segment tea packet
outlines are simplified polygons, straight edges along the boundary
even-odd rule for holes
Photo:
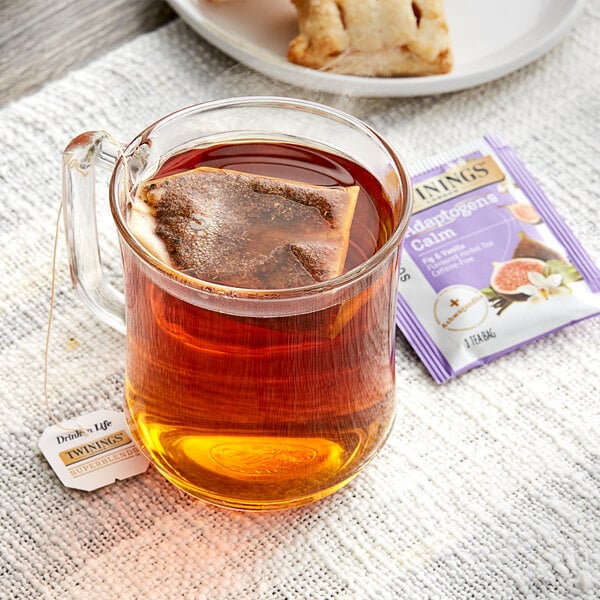
[[[414,209],[405,238],[400,273],[396,320],[398,326],[437,382],[441,383],[551,332],[600,313],[600,271],[560,217],[536,181],[510,147],[494,134],[424,161],[413,170]]]

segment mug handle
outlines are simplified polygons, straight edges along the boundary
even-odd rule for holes
[[[126,326],[124,294],[109,283],[104,275],[98,240],[95,194],[96,175],[95,170],[97,165],[112,170],[122,152],[116,141],[109,134],[99,131],[91,131],[79,135],[68,144],[63,153],[63,206],[69,265],[73,285],[88,308],[102,321],[123,334]]]

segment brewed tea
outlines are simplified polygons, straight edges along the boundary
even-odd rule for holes
[[[301,298],[294,309],[269,291],[267,296],[260,290],[245,291],[247,298],[272,303],[273,309],[252,314],[234,314],[199,301],[191,303],[153,284],[151,270],[142,269],[131,253],[124,252],[129,346],[125,396],[131,430],[140,446],[169,480],[193,495],[222,506],[252,509],[285,507],[325,496],[349,481],[383,444],[391,427],[394,411],[394,374],[393,305],[389,296],[395,289],[397,262],[385,261],[367,274],[361,284],[319,296],[308,311]],[[168,159],[155,176],[159,178],[201,167],[232,170],[333,188],[359,187],[343,272],[353,269],[373,255],[390,236],[394,227],[391,206],[376,178],[358,164],[323,150],[285,143],[232,143],[189,150]],[[211,284],[198,281],[199,290]]]

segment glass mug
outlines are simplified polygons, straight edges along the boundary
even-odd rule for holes
[[[88,307],[102,320],[127,335],[127,358],[124,401],[128,424],[136,443],[160,473],[181,490],[217,506],[249,510],[285,509],[323,498],[351,481],[382,447],[391,430],[395,409],[394,319],[399,252],[413,203],[408,174],[399,157],[375,131],[352,116],[313,102],[277,97],[242,97],[202,103],[173,113],[148,127],[122,150],[107,133],[87,132],[73,139],[65,150],[63,164],[66,235],[73,283]],[[247,289],[201,281],[160,261],[140,244],[127,222],[132,197],[141,182],[205,161],[209,164],[323,185],[358,184],[361,189],[351,232],[345,272],[331,280],[291,289]],[[117,228],[123,264],[124,295],[111,284],[103,272],[95,218],[95,166],[112,168],[109,190],[111,213]]]

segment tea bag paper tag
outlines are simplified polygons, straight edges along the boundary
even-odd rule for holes
[[[39,448],[62,483],[67,487],[87,491],[91,491],[130,477],[143,473],[147,470],[149,462],[141,453],[131,436],[123,412],[109,410],[99,410],[62,423],[63,427],[54,425],[45,429],[38,444]]]

